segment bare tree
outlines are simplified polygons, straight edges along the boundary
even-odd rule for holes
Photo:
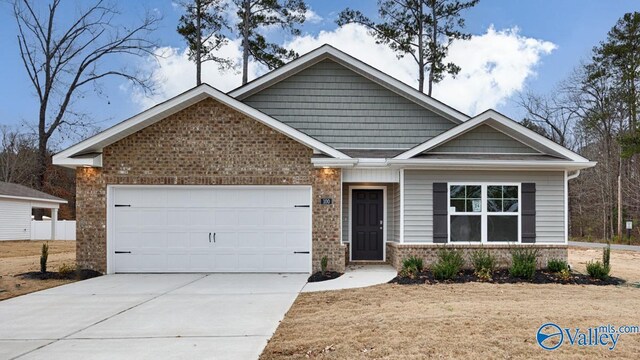
[[[36,159],[35,141],[34,137],[27,134],[23,134],[16,131],[7,126],[0,126],[0,181],[6,182],[17,183],[30,186],[34,183],[33,170]]]
[[[17,38],[22,61],[39,102],[37,126],[37,160],[35,185],[39,190],[44,188],[48,159],[48,143],[52,136],[64,128],[69,134],[86,125],[87,119],[73,110],[73,104],[91,85],[97,90],[101,81],[109,77],[118,77],[128,81],[148,94],[153,92],[151,76],[126,66],[117,68],[108,61],[117,59],[126,64],[125,57],[154,56],[155,42],[149,40],[150,33],[155,29],[160,18],[152,13],[148,13],[137,25],[123,26],[115,23],[119,13],[115,6],[102,0],[95,1],[86,8],[80,9],[72,21],[65,23],[59,14],[61,0],[51,0],[45,8],[40,1],[28,0],[13,0],[13,12],[18,28]]]

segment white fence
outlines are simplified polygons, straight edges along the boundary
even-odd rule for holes
[[[31,240],[51,240],[51,220],[35,221],[31,221]],[[70,221],[60,220],[56,222],[56,240],[76,240],[76,221]]]

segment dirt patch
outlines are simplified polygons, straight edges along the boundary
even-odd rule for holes
[[[610,277],[605,280],[594,279],[581,273],[573,273],[567,278],[563,278],[554,273],[546,271],[537,271],[531,280],[512,277],[507,269],[498,269],[493,274],[491,280],[482,280],[475,275],[473,270],[463,270],[454,278],[450,280],[437,280],[430,271],[426,271],[420,272],[416,278],[402,277],[398,276],[389,282],[402,285],[425,284],[438,284],[457,283],[480,282],[503,284],[528,283],[537,284],[561,284],[584,285],[620,285],[626,282],[624,280],[616,277]]]
[[[640,289],[628,287],[570,286],[555,284],[502,284],[468,283],[464,284],[442,284],[438,286],[405,286],[388,284],[359,289],[300,294],[262,354],[260,359],[382,359],[467,358],[471,359],[498,358],[528,359],[533,358],[636,358],[640,350],[640,334],[622,334],[616,348],[613,352],[600,347],[585,347],[563,346],[551,353],[538,347],[535,338],[536,332],[543,323],[552,322],[564,327],[583,328],[607,324],[620,325],[640,325]]]
[[[640,283],[640,252],[629,251],[611,250],[611,276],[618,277],[626,280],[628,284]],[[586,263],[589,261],[598,260],[602,261],[602,249],[574,248],[569,248],[569,263],[574,271],[586,274]]]
[[[93,270],[87,269],[81,269],[74,272],[67,272],[63,273],[57,272],[44,272],[36,271],[15,275],[24,279],[37,280],[50,280],[54,279],[63,280],[83,280],[92,278],[97,277],[102,275],[102,273]]]
[[[323,275],[322,272],[317,272],[313,274],[309,277],[307,281],[310,282],[319,282],[329,280],[331,280],[339,277],[344,274],[339,272],[333,271],[326,271]]]
[[[26,279],[16,275],[34,271],[39,271],[39,258],[42,245],[45,241],[0,241],[0,300],[6,299],[28,293],[66,284],[73,281],[64,279],[52,279],[46,280]],[[49,247],[48,269],[53,270],[57,270],[63,263],[68,264],[75,264],[75,241],[48,241]]]

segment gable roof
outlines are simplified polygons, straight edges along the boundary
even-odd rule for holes
[[[321,61],[326,59],[330,59],[373,81],[386,88],[434,112],[458,124],[468,120],[469,116],[427,95],[379,70],[329,45],[326,44],[305,54],[281,67],[229,92],[228,95],[240,100],[244,99]]]
[[[167,117],[200,101],[207,98],[212,98],[249,117],[317,151],[338,159],[349,159],[349,156],[295,129],[233,98],[206,84],[202,84],[126,120],[58,153],[53,156],[53,164],[70,167],[85,166],[102,166],[101,152],[103,148]]]
[[[464,133],[457,136],[434,148],[422,153],[423,155],[428,153],[432,154],[436,153],[441,154],[453,153],[458,154],[541,154],[541,152],[506,134],[486,123],[483,123]]]
[[[477,127],[482,124],[488,124],[492,127],[508,135],[537,150],[541,153],[558,157],[575,162],[588,164],[589,160],[570,150],[542,136],[494,110],[488,110],[448,131],[441,134],[401,154],[397,155],[394,159],[399,160],[407,160],[443,144]]]
[[[44,202],[63,203],[67,203],[67,200],[62,199],[46,193],[19,184],[4,182],[0,182],[0,198],[16,199],[23,200],[34,200]]]

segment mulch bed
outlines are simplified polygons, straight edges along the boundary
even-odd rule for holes
[[[100,276],[103,274],[94,270],[86,269],[81,269],[73,272],[62,274],[58,272],[47,272],[43,273],[38,271],[29,272],[15,275],[26,279],[45,280],[55,279],[64,280],[83,280]]]
[[[443,283],[447,284],[456,283],[481,282],[500,284],[525,283],[544,284],[551,284],[555,283],[560,284],[589,285],[621,285],[626,281],[619,278],[613,277],[603,280],[593,279],[587,275],[576,273],[571,273],[571,277],[566,280],[561,278],[555,273],[542,270],[537,272],[532,280],[511,277],[507,269],[499,269],[494,272],[492,280],[482,280],[475,275],[473,270],[467,269],[461,271],[455,279],[441,281],[436,279],[430,271],[423,271],[415,278],[397,276],[388,283],[405,285],[420,284],[434,284]]]
[[[322,272],[317,272],[313,274],[308,278],[308,282],[318,282],[322,281],[331,280],[339,277],[344,274],[339,272],[333,271],[326,271],[324,275],[323,276]]]

